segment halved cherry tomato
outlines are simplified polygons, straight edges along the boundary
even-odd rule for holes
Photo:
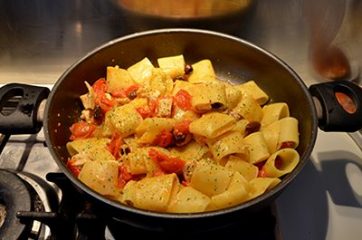
[[[175,124],[174,131],[175,133],[179,133],[188,134],[189,132],[189,126],[192,121],[187,119],[185,120],[184,120]]]
[[[192,137],[189,131],[189,126],[191,122],[191,120],[183,120],[182,122],[176,123],[174,128],[172,132],[175,144],[178,146],[181,146],[186,144],[190,141]]]
[[[133,175],[129,172],[128,171],[126,167],[123,164],[119,166],[118,171],[118,186],[119,188],[123,188],[126,184],[126,183],[132,179]]]
[[[160,152],[153,148],[149,150],[148,154],[153,161],[158,164],[159,167],[166,173],[180,173],[182,170],[185,164],[185,161],[175,157],[170,157],[165,154]]]
[[[157,135],[153,142],[153,145],[156,145],[162,147],[166,147],[172,144],[173,142],[173,136],[171,132],[164,130],[158,135]]]
[[[96,98],[96,101],[95,101],[98,106],[102,109],[102,111],[106,113],[107,112],[113,108],[113,107],[116,103],[116,101],[112,98],[110,99],[105,96],[107,95],[104,95],[104,96],[100,98]]]
[[[264,168],[265,162],[265,161],[257,163],[254,165],[257,166],[259,170],[258,173],[258,177],[267,177],[267,174]]]
[[[263,167],[260,171],[259,169],[258,176],[259,177],[267,177],[267,174],[264,168]]]
[[[115,158],[118,159],[120,158],[120,150],[122,143],[122,138],[120,134],[116,132],[112,134],[111,142],[107,145],[108,149]]]
[[[186,187],[189,186],[190,183],[185,180],[182,180],[181,184]]]
[[[136,108],[136,109],[140,115],[141,115],[143,119],[155,116],[155,114],[157,107],[157,101],[155,100],[149,100],[148,105],[149,106],[145,106]]]
[[[74,174],[72,175],[78,176],[80,172],[80,170],[81,170],[79,166],[78,166],[73,165],[73,163],[72,159],[70,159],[68,160],[66,165],[69,170]]]
[[[79,122],[74,123],[70,128],[71,133],[70,140],[74,140],[80,138],[87,138],[92,137],[94,130],[95,132],[96,126],[96,125],[83,121],[79,121]]]
[[[125,97],[132,99],[136,97],[137,95],[137,91],[140,87],[140,85],[138,84],[134,84],[126,88],[119,90],[111,92],[111,95],[114,97],[123,98],[127,98]]]
[[[105,112],[109,111],[116,103],[116,102],[112,97],[111,95],[106,96],[108,86],[107,85],[106,81],[104,78],[100,78],[92,85],[95,95],[95,103]]]
[[[95,94],[98,95],[102,95],[106,93],[107,91],[107,87],[108,89],[106,81],[104,78],[99,78],[98,80],[93,83],[92,87],[94,91]]]
[[[182,89],[178,91],[174,97],[174,101],[175,105],[183,110],[190,110],[192,107],[192,96],[186,91]]]
[[[295,146],[295,142],[289,141],[285,141],[284,143],[283,141],[280,147],[280,149],[287,148],[294,148]]]

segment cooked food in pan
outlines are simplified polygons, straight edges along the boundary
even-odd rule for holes
[[[252,80],[237,85],[220,79],[216,76],[211,60],[203,59],[191,65],[185,63],[183,55],[159,58],[156,67],[146,58],[125,69],[118,66],[108,66],[105,78],[100,78],[91,85],[85,81],[88,92],[80,96],[84,109],[78,121],[70,127],[71,135],[67,147],[70,157],[67,164],[69,169],[85,184],[95,191],[116,201],[138,208],[161,212],[188,213],[210,211],[234,206],[250,200],[268,191],[281,182],[281,177],[291,172],[299,162],[299,153],[295,150],[299,143],[298,120],[290,115],[288,105],[283,102],[269,102],[269,96]]]

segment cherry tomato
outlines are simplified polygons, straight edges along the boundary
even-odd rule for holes
[[[66,165],[69,170],[74,174],[72,175],[78,176],[80,172],[80,170],[81,170],[79,166],[75,166],[73,163],[72,159],[70,159],[68,160]]]
[[[173,142],[173,136],[171,132],[164,130],[158,135],[157,135],[153,142],[153,145],[157,145],[161,147],[165,147],[170,146]]]
[[[156,111],[157,107],[157,101],[155,100],[149,100],[148,105],[149,106],[145,106],[136,108],[137,112],[141,115],[143,119],[155,116]]]
[[[170,157],[160,152],[155,149],[150,149],[148,153],[148,154],[153,161],[158,164],[161,169],[166,173],[180,173],[182,170],[185,164],[185,161],[175,157]]]
[[[122,143],[122,138],[120,134],[116,132],[112,134],[111,142],[107,145],[108,149],[115,158],[118,159],[120,158],[120,150]]]
[[[96,126],[93,124],[91,124],[84,121],[80,121],[75,123],[70,127],[71,134],[70,139],[70,140],[74,140],[80,138],[87,138],[92,137],[94,130],[95,132]]]
[[[190,110],[192,107],[192,96],[186,91],[181,89],[181,90],[178,91],[174,97],[174,101],[175,105],[183,110]]]
[[[106,81],[104,78],[100,78],[92,85],[95,95],[95,103],[101,108],[103,112],[106,112],[110,110],[116,103],[116,102],[112,97],[111,95],[106,96],[108,86],[107,85]]]
[[[130,181],[133,177],[133,175],[132,174],[128,172],[127,168],[126,168],[123,164],[119,166],[118,171],[119,176],[118,179],[118,186],[119,188],[123,188],[129,180]]]

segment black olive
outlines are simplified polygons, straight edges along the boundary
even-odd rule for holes
[[[193,70],[193,69],[192,65],[188,64],[186,64],[184,69],[185,73],[186,74],[190,74]]]
[[[134,90],[130,92],[127,97],[132,100],[136,98],[137,96],[137,90]]]
[[[102,110],[99,106],[96,106],[93,113],[93,117],[96,124],[100,125],[103,121],[104,117],[104,114]]]
[[[131,151],[129,147],[127,146],[125,147],[121,147],[120,151],[121,155],[126,155],[130,153]]]
[[[255,132],[259,131],[260,127],[261,126],[259,122],[251,122],[247,124],[245,130],[245,135],[248,135],[254,132]]]
[[[224,106],[223,105],[223,104],[218,102],[213,103],[211,105],[212,109],[219,109]]]

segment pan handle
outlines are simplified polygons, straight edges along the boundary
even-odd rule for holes
[[[5,134],[33,134],[39,132],[42,126],[42,121],[38,118],[39,106],[44,104],[44,100],[48,97],[50,90],[44,87],[40,87],[23,84],[11,83],[13,84],[8,84],[0,88],[0,133]]]
[[[329,82],[311,85],[309,90],[314,99],[317,110],[319,128],[325,131],[334,131],[353,132],[362,128],[362,88],[350,81],[342,80],[340,81]]]

